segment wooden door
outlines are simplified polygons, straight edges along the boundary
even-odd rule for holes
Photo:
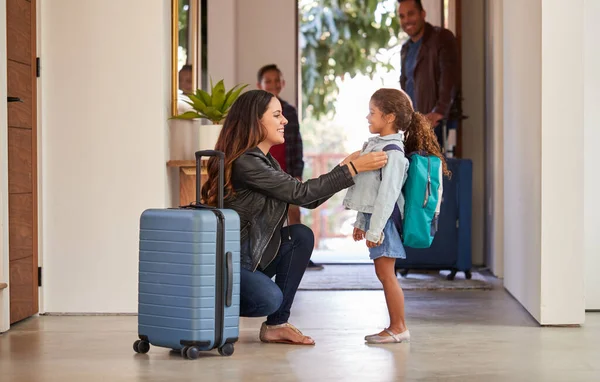
[[[8,102],[8,178],[9,214],[10,320],[11,324],[38,313],[38,267],[37,238],[37,173],[36,80],[36,0],[7,0],[7,87],[8,97],[18,97],[22,102]]]

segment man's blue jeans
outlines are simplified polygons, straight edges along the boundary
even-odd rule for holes
[[[240,317],[256,317],[267,316],[267,325],[278,325],[288,321],[292,304],[297,290],[312,254],[314,243],[314,235],[310,228],[301,224],[281,228],[282,240],[277,256],[266,269],[253,272],[242,267],[241,272]],[[270,279],[275,275],[275,283]]]

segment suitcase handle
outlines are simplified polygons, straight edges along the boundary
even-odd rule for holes
[[[232,305],[233,279],[233,264],[232,253],[227,251],[226,256],[227,279],[226,302],[226,306],[229,307]]]
[[[217,208],[222,209],[224,208],[224,160],[225,156],[223,152],[215,150],[203,150],[195,152],[196,162],[196,203],[199,204],[201,199],[201,157],[218,157],[219,161],[218,187],[218,191]]]

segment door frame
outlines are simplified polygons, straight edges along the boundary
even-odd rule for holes
[[[8,227],[8,127],[7,102],[0,102],[0,282],[8,282],[10,276],[9,272]],[[6,57],[0,60],[0,100],[7,100],[7,62],[6,21],[6,0],[0,0],[0,57]],[[8,330],[10,326],[10,284],[8,289],[0,290],[0,333]]]
[[[38,278],[38,268],[40,264],[40,199],[41,192],[39,178],[39,171],[41,167],[40,144],[40,125],[39,121],[41,97],[36,69],[35,58],[39,57],[40,47],[40,11],[39,0],[31,0],[31,33],[32,45],[31,54],[32,88],[34,93],[32,99],[32,197],[33,203],[32,207],[33,217],[32,226],[33,284],[33,298],[36,314],[41,311],[41,291]],[[0,291],[0,333],[9,330],[11,321],[10,302],[10,266],[9,243],[9,198],[8,175],[8,108],[6,102],[0,102],[0,282],[8,283],[8,288]],[[8,64],[7,49],[7,0],[0,0],[0,51],[5,59],[0,61],[0,100],[5,100],[8,95],[8,89],[7,68]]]
[[[39,178],[38,171],[40,162],[39,153],[39,126],[38,119],[39,101],[38,74],[37,62],[39,41],[38,36],[39,29],[38,14],[38,0],[29,0],[31,5],[31,56],[32,90],[33,94],[32,99],[32,200],[32,210],[33,214],[32,227],[32,246],[33,268],[33,299],[35,310],[33,315],[37,315],[40,311],[39,306],[40,292],[39,287],[40,283],[39,260],[39,228],[40,224],[39,213]]]

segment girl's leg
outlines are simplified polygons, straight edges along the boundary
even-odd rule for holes
[[[407,330],[405,321],[404,302],[404,294],[396,277],[395,270],[395,258],[384,257],[380,257],[374,260],[376,273],[383,286],[387,306],[390,318],[390,324],[389,328],[394,334],[398,334]],[[384,329],[379,335],[384,336],[390,336]]]

